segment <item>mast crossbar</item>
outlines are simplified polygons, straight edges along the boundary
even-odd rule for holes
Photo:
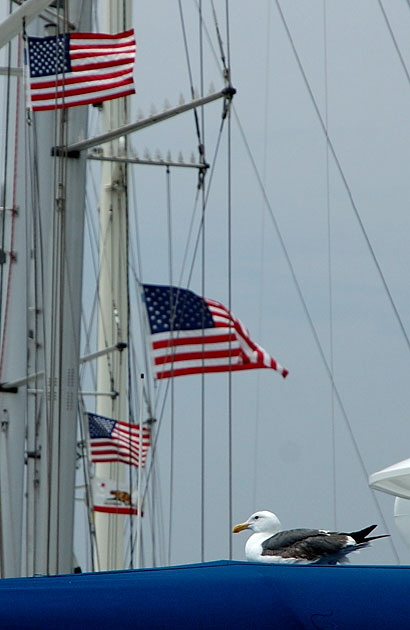
[[[34,19],[50,4],[50,0],[28,0],[5,19],[0,26],[0,49],[21,32],[23,18],[27,24]]]
[[[87,159],[101,161],[116,162],[134,164],[139,164],[152,166],[193,168],[200,169],[209,168],[209,164],[205,164],[197,162],[183,162],[164,159],[143,159],[135,157],[124,157],[104,156],[91,154],[87,154]]]
[[[113,140],[148,127],[196,108],[201,107],[209,103],[222,98],[230,101],[237,91],[232,87],[228,87],[216,93],[190,101],[190,102],[167,110],[144,119],[117,128],[91,138],[80,141],[67,146],[58,146],[52,148],[52,155],[68,154],[79,152],[92,147],[106,143]]]
[[[40,371],[10,382],[0,383],[0,392],[5,393],[17,393],[18,387],[29,384],[33,381],[44,377],[44,371]],[[127,345],[123,343],[121,343],[108,347],[90,354],[84,356],[80,358],[80,363],[85,363],[96,359],[100,357],[113,352],[117,350],[121,352]]]

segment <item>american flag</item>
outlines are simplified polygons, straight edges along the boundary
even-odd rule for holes
[[[127,423],[91,413],[88,413],[91,459],[94,463],[105,462],[120,462],[138,467],[141,461],[141,467],[145,466],[147,454],[150,446],[150,430],[144,426],[141,430],[139,425]]]
[[[217,301],[201,297],[189,290],[171,286],[149,285],[145,284],[143,290],[150,328],[155,375],[157,379],[206,372],[234,371],[259,368],[270,368],[278,371],[284,378],[289,373],[262,348],[252,340],[243,324],[225,307]]]
[[[33,111],[50,110],[94,103],[112,99],[135,93],[133,78],[133,69],[136,50],[136,46],[133,29],[117,34],[77,33],[69,33],[40,38],[36,37],[28,37],[28,50],[30,77],[30,106]]]

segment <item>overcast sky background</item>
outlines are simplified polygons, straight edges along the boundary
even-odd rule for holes
[[[230,2],[229,47],[224,2],[213,0],[226,55],[229,51],[232,85],[237,89],[231,123],[231,233],[228,228],[228,127],[226,122],[213,173],[207,176],[204,295],[229,305],[228,240],[232,249],[232,310],[249,329],[252,337],[290,371],[287,380],[269,369],[232,374],[232,464],[229,468],[229,375],[206,375],[204,387],[205,447],[203,496],[201,489],[201,438],[202,380],[199,375],[175,378],[172,408],[170,392],[161,418],[165,382],[156,388],[158,431],[155,532],[159,563],[187,563],[201,560],[201,503],[205,508],[204,560],[228,558],[231,526],[259,508],[275,511],[285,528],[306,527],[352,530],[379,522],[378,533],[385,533],[381,512],[401,563],[410,563],[410,553],[400,539],[393,521],[393,497],[369,490],[367,475],[410,456],[409,398],[410,352],[369,249],[369,241],[405,328],[409,334],[410,216],[410,83],[410,6],[407,0],[337,0]],[[168,181],[164,168],[140,166],[133,168],[130,184],[131,246],[135,272],[144,283],[186,285],[194,249],[190,240],[188,262],[182,266],[196,192],[197,172],[173,168]],[[174,107],[182,92],[189,101],[189,82],[178,1],[154,0],[150,3],[135,2],[133,20],[138,48],[135,75],[137,94],[131,100],[130,120],[163,108],[165,99]],[[197,145],[193,114],[189,113],[132,136],[132,145],[142,158],[146,149],[188,158]],[[204,33],[203,81],[206,94],[211,81],[218,91],[223,84],[210,2],[204,1],[204,18],[211,42]],[[201,90],[197,2],[181,0],[195,88]],[[206,158],[213,165],[222,108],[221,101],[211,104],[204,113]],[[352,560],[356,563],[394,563],[398,560],[389,541],[381,540]],[[150,565],[152,516],[148,501],[143,525],[146,563]],[[190,289],[202,294],[201,251],[194,262]],[[348,189],[329,150],[312,97],[327,128]],[[328,365],[333,364],[333,379],[343,407],[342,411],[310,324],[310,317]],[[233,559],[244,559],[245,532],[233,538]],[[308,89],[278,9],[279,3],[308,83]],[[168,242],[168,189],[172,219],[172,251]],[[132,317],[139,319],[135,292],[131,302]],[[229,477],[232,481],[232,523],[229,508]],[[200,221],[200,204],[194,215],[195,234]],[[95,13],[98,27],[104,29],[100,9]],[[133,331],[134,339],[142,356],[138,331]],[[139,366],[149,383],[149,372],[142,362]],[[95,120],[89,133],[98,132],[100,122]],[[173,459],[173,485],[170,491],[169,473]],[[85,549],[77,548],[80,562]],[[257,178],[264,183],[266,199]],[[303,305],[294,278],[303,295]]]
[[[257,508],[275,510],[285,528],[304,526],[350,530],[381,521],[376,498],[402,562],[409,562],[409,554],[395,530],[392,497],[368,490],[367,475],[410,455],[409,390],[410,353],[389,301],[322,129],[275,2],[230,2],[229,46],[232,83],[237,90],[231,126],[232,189],[232,310],[248,327],[254,339],[290,370],[286,381],[270,370],[233,374],[232,383],[233,460],[232,465],[233,521],[242,521]],[[279,3],[321,116],[327,123],[330,137],[354,203],[406,330],[409,326],[410,85],[381,8],[382,6],[405,64],[410,68],[410,7],[405,0],[381,4],[377,0]],[[201,376],[174,379],[174,479],[172,499],[171,563],[200,561],[201,465]],[[138,50],[135,75],[137,91],[130,117],[149,114],[153,103],[159,111],[166,99],[175,106],[181,91],[189,98],[189,86],[178,4],[158,0],[133,11]],[[228,375],[205,376],[205,560],[226,558],[229,552]],[[138,210],[143,282],[166,284],[170,281],[167,216],[167,180],[163,169],[137,167],[133,176],[133,204]],[[205,295],[228,304],[228,231],[227,140],[226,127],[210,188],[206,216]],[[173,169],[171,174],[173,282],[178,283],[196,188],[196,173]],[[197,147],[192,113],[170,122],[133,136],[134,149],[188,154]],[[164,524],[164,549],[168,550],[170,440],[172,427],[169,405],[160,426],[158,454]],[[329,365],[332,330],[334,378],[349,424],[340,409],[269,212],[275,217],[298,283]],[[195,86],[200,89],[198,19],[194,2],[182,1]],[[205,114],[205,143],[208,162],[213,159],[221,111],[220,101],[208,107]],[[204,91],[212,81],[218,90],[224,85],[206,36],[204,40]],[[392,563],[396,561],[389,542],[380,541],[353,562]],[[215,2],[221,35],[228,55],[224,2]],[[268,209],[236,119],[242,127],[269,201]],[[234,537],[233,558],[243,559],[246,534]],[[200,257],[197,261],[190,288],[202,293]],[[203,14],[215,47],[215,31],[207,1]]]

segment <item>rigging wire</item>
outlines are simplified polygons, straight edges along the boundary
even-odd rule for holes
[[[402,67],[406,76],[408,82],[410,83],[410,74],[400,50],[398,43],[395,37],[394,33],[387,15],[381,0],[377,0],[384,19],[388,31],[390,35],[395,49],[399,58]],[[409,6],[410,8],[410,0],[407,0]]]
[[[333,318],[333,271],[332,264],[333,260],[332,253],[332,222],[330,196],[330,155],[328,143],[326,141],[325,150],[325,175],[326,197],[328,258],[327,262],[328,270],[328,301],[329,323],[329,365],[332,373],[334,376],[334,341]],[[332,496],[334,529],[337,530],[337,496],[336,455],[336,429],[335,406],[335,399],[333,387],[330,387],[331,440],[332,460],[332,485],[333,489]],[[327,1],[323,0],[322,11],[323,9],[323,32],[324,82],[324,120],[327,132],[328,134],[329,126],[328,87],[328,51],[327,28]]]
[[[160,563],[166,563],[166,558],[163,540],[158,543],[162,546],[157,554],[157,547],[156,532],[158,519],[158,532],[165,532],[164,519],[162,512],[162,503],[158,496],[159,479],[156,473],[157,466],[156,447],[158,437],[159,425],[155,430],[155,423],[157,418],[156,409],[157,404],[152,395],[150,384],[153,380],[151,361],[148,355],[148,322],[142,298],[142,287],[140,278],[144,277],[141,254],[141,235],[142,231],[140,227],[139,208],[136,180],[135,176],[136,170],[131,168],[132,195],[135,225],[131,230],[137,246],[130,248],[130,271],[133,276],[136,289],[136,302],[139,314],[138,321],[142,323],[139,328],[140,336],[140,346],[142,350],[144,368],[139,367],[139,361],[135,351],[135,345],[131,341],[132,333],[132,326],[130,330],[130,352],[136,374],[146,373],[149,377],[144,379],[142,385],[142,392],[148,412],[148,416],[151,420],[151,453],[150,464],[145,479],[144,489],[141,488],[142,505],[150,498],[149,511],[152,524],[151,528],[152,564],[156,566],[158,557]],[[144,330],[147,331],[144,336]]]
[[[11,85],[11,51],[12,43],[9,41],[7,49],[7,62],[6,95],[5,120],[4,122],[6,131],[4,141],[3,183],[2,181],[1,202],[2,207],[1,220],[1,255],[5,256],[6,228],[6,216],[8,169],[9,163],[8,159],[10,139],[10,107]],[[3,304],[4,278],[5,272],[5,264],[0,261],[0,324],[1,346],[0,379],[2,375],[5,338],[5,331],[3,322],[6,318],[7,297],[6,304]],[[10,270],[12,266],[12,253],[11,249],[9,253],[10,259]],[[11,212],[14,213],[14,207]]]
[[[141,512],[139,500],[141,489],[141,478],[140,469],[142,465],[142,454],[141,450],[142,442],[142,404],[138,405],[137,399],[139,392],[134,386],[134,380],[129,350],[127,350],[127,368],[128,410],[128,423],[135,422],[135,418],[138,413],[138,422],[140,429],[139,452],[139,460],[138,473],[136,483],[138,496],[137,525],[136,529],[137,539],[137,567],[140,568],[141,530]],[[127,341],[129,344],[130,330],[130,316],[131,312],[130,285],[128,270],[130,244],[129,223],[129,210],[128,177],[129,170],[128,165],[124,164],[125,202],[124,206],[125,218],[125,233],[126,271],[125,275],[126,285],[126,335]],[[129,435],[130,462],[128,466],[128,478],[130,502],[130,512],[128,520],[130,553],[129,568],[134,568],[134,521],[132,513],[132,502],[134,483],[134,477],[131,462],[131,426],[129,427]],[[127,99],[124,99],[125,115],[127,121]],[[125,20],[125,2],[123,8],[124,23],[122,28],[126,29]],[[125,155],[127,153],[129,143],[125,137]],[[140,403],[143,399],[141,394]]]
[[[262,179],[264,186],[266,186],[267,157],[268,139],[268,123],[269,119],[268,115],[270,102],[269,85],[270,63],[271,31],[271,4],[270,0],[266,0],[266,34],[265,49],[264,94],[263,136]],[[252,500],[255,512],[257,508],[256,503],[256,491],[258,484],[258,476],[260,420],[261,416],[260,408],[261,390],[261,378],[260,371],[257,369],[256,381],[255,425],[253,438],[253,471]],[[265,207],[262,199],[262,217],[260,235],[260,242],[261,244],[259,262],[260,267],[259,280],[259,303],[258,328],[259,338],[262,328],[263,300],[265,245]]]
[[[213,0],[211,2],[215,28],[220,52],[220,58],[222,62],[223,70],[224,77],[226,81],[230,83],[230,76],[229,57],[230,53],[229,30],[229,6],[227,0],[225,3],[226,30],[227,38],[227,47],[228,53],[226,58],[223,43],[221,36],[214,4]],[[227,64],[227,56],[228,57],[228,66]]]
[[[228,128],[227,133],[227,215],[228,222],[227,231],[227,259],[228,281],[228,308],[231,313],[232,309],[232,158],[231,109],[228,107],[226,114]],[[232,395],[233,391],[232,376],[232,370],[229,370],[228,375],[228,524],[233,523],[233,412]],[[226,23],[226,27],[228,51],[228,60],[230,55],[229,48],[230,37],[229,34],[229,0],[225,0]],[[222,43],[219,36],[221,51],[221,57],[224,63],[225,75],[226,80],[230,79],[229,74],[229,70],[226,66]],[[229,559],[232,560],[233,554],[233,540],[231,528],[229,526]],[[229,345],[229,363],[231,363],[231,355],[232,351],[230,338]]]
[[[303,67],[287,23],[280,5],[279,0],[275,0],[276,6],[288,39],[295,57],[299,70],[313,106],[319,122],[326,139],[329,149],[346,192],[361,232],[378,273],[404,339],[409,350],[410,350],[410,340],[393,298],[382,270],[354,200],[352,192],[348,183],[341,164],[329,135],[327,129],[306,74]]]
[[[170,425],[170,445],[169,443],[170,459],[169,488],[169,513],[168,536],[168,564],[171,564],[172,538],[173,531],[174,489],[175,453],[175,386],[174,381],[171,377]],[[169,286],[173,287],[173,251],[171,197],[170,172],[169,166],[166,167],[166,186],[167,198],[166,202],[167,216],[168,240],[168,256],[169,278]],[[173,294],[170,290],[170,308],[172,314],[173,312]]]
[[[67,166],[65,152],[54,160],[53,185],[53,193],[54,199],[52,223],[52,251],[51,308],[53,314],[58,313],[58,318],[52,317],[50,323],[51,334],[50,373],[52,384],[50,388],[51,395],[49,408],[50,412],[47,430],[48,453],[53,453],[53,444],[57,443],[58,452],[61,452],[61,397],[57,395],[57,408],[53,402],[53,393],[54,383],[63,383],[62,346],[62,336],[58,333],[62,330],[64,309],[62,288],[64,284],[64,244],[66,236],[65,223],[65,210],[66,172]],[[54,115],[55,125],[55,146],[66,146],[67,140],[66,116],[63,109],[62,115]],[[47,502],[48,522],[49,528],[54,517],[52,509],[52,458],[48,457],[47,464],[48,498]],[[52,571],[51,564],[51,549],[47,544],[47,572]],[[58,514],[60,503],[63,499],[58,492],[56,509]],[[57,487],[60,487],[60,468],[58,465],[57,476]],[[66,9],[65,5],[62,9],[62,19],[67,20]],[[60,34],[60,22],[57,29]]]
[[[9,130],[10,102],[10,85],[11,75],[10,71],[11,63],[11,42],[9,42],[7,55],[8,57],[8,73],[6,87],[6,133],[4,141],[4,160],[3,183],[3,189],[1,197],[2,210],[1,225],[1,255],[4,256],[5,250],[6,209],[7,189],[6,187],[8,164]],[[0,334],[1,346],[0,369],[0,381],[2,377],[3,358],[5,343],[5,327],[3,324],[3,300],[4,266],[4,261],[0,263]],[[5,552],[4,547],[6,543],[1,525],[3,521],[2,511],[5,509],[1,501],[0,503],[0,576],[4,577],[3,573]],[[11,14],[11,2],[9,5],[9,11]],[[10,268],[12,265],[12,261],[10,257]]]
[[[205,376],[203,372],[201,376],[200,417],[200,560],[204,563],[205,555]],[[201,187],[201,214],[203,222],[203,228],[201,232],[201,293],[205,296],[205,259],[206,235],[205,222],[204,193],[204,181]],[[200,96],[203,97],[203,40],[202,17],[202,0],[199,0],[198,14],[199,54],[200,62],[199,66],[200,80]],[[202,134],[204,131],[204,109],[201,108],[201,126]],[[204,326],[202,322],[202,338],[204,335]],[[204,319],[204,308],[202,308],[202,319]],[[202,366],[204,366],[204,357],[202,357]]]
[[[205,386],[204,375],[202,375],[201,384],[201,454],[200,458],[201,462],[201,469],[200,510],[201,514],[200,519],[200,529],[201,533],[200,548],[201,560],[204,561],[204,529],[205,507],[204,503],[205,499],[204,475],[205,457],[204,445],[205,423]],[[183,34],[184,46],[192,100],[195,96],[195,92],[193,84],[193,77],[191,65],[184,18],[181,0],[178,0],[181,26]],[[193,111],[198,144],[199,159],[205,165],[205,152],[203,136],[204,132],[204,111],[201,107],[201,125],[196,107]],[[199,25],[200,86],[201,94],[203,96],[203,40],[202,17],[202,0],[200,0],[198,13]],[[198,173],[198,186],[202,191],[202,217],[204,212],[204,179],[205,171],[200,170]],[[205,278],[204,273],[205,237],[205,230],[202,230],[202,288],[204,289]],[[172,401],[171,405],[173,410],[174,404],[174,390],[172,385],[171,391]]]
[[[201,562],[205,562],[205,492],[206,436],[205,413],[205,375],[204,370],[201,376],[201,420],[200,433],[201,437],[200,488],[200,502],[201,506],[200,523],[200,554]],[[201,213],[203,224],[201,244],[201,286],[202,296],[206,295],[206,278],[205,274],[206,264],[206,221],[205,211],[206,207],[205,202],[205,171],[203,177],[199,179],[201,191]],[[200,0],[199,5],[198,17],[199,23],[199,49],[200,65],[199,69],[200,77],[200,92],[201,98],[204,94],[204,74],[203,51],[203,25],[202,0]],[[201,109],[201,128],[202,138],[205,138],[205,111],[203,106]],[[204,329],[205,305],[203,302],[202,315],[202,335],[203,341],[202,348],[204,348]],[[202,367],[204,368],[204,355],[202,358]],[[202,155],[203,161],[206,156]]]
[[[88,447],[88,441],[87,439],[88,431],[85,425],[87,421],[87,412],[83,396],[79,396],[78,411],[80,440],[82,467],[82,472],[84,480],[85,492],[85,501],[87,517],[88,533],[91,544],[91,551],[90,555],[91,571],[95,571],[95,556],[98,564],[100,563],[95,531],[93,494],[91,484],[90,463],[91,459]]]
[[[186,60],[190,85],[191,96],[193,100],[195,97],[195,91],[193,83],[193,78],[190,59],[189,49],[187,39],[184,17],[183,13],[182,8],[181,0],[178,0],[180,17],[181,25],[183,36]],[[198,149],[201,160],[205,163],[203,142],[201,138],[201,131],[197,109],[195,108],[193,111],[196,131],[198,142]]]
[[[34,316],[33,331],[33,343],[37,346],[37,350],[34,354],[34,373],[39,374],[40,367],[44,369],[48,346],[46,334],[44,317],[39,318],[38,314],[43,312],[44,300],[45,272],[44,232],[40,210],[38,137],[36,120],[28,117],[25,129],[27,150],[26,157],[26,172],[32,174],[25,186],[30,186],[30,192],[31,204],[28,205],[32,223],[31,234],[26,233],[28,245],[32,241],[31,245],[33,262],[32,272],[33,278],[33,304],[29,305]],[[31,400],[26,399],[26,415],[27,449],[35,453],[39,452],[40,429],[43,413],[47,423],[49,410],[46,404],[48,388],[48,384],[45,373],[41,383],[44,392],[39,395],[40,385],[37,378],[34,383],[33,404],[34,423],[31,425],[28,421]],[[38,506],[38,494],[36,486],[33,482],[39,475],[39,459],[35,456],[32,461],[28,461],[26,477],[27,488],[33,488],[33,497],[28,493],[27,501],[31,500],[33,507],[31,520],[27,509],[26,518],[26,529],[36,539],[38,523],[36,518]],[[30,270],[30,256],[27,254],[26,275],[27,281],[25,294],[29,296]],[[34,557],[29,563],[29,551],[27,550],[26,566],[34,573],[37,569]],[[28,374],[29,359],[29,354],[26,360],[26,371]],[[26,189],[26,198],[30,197]],[[40,338],[43,342],[37,345]]]
[[[207,192],[205,198],[205,207],[207,206],[209,195],[211,191],[211,184],[215,170],[217,162],[217,157],[219,153],[222,137],[222,133],[226,118],[224,114],[221,121],[215,148],[213,158],[211,162],[211,171],[208,180]],[[201,219],[200,224],[198,228],[193,251],[191,258],[191,263],[187,279],[186,286],[189,287],[191,282],[199,246],[200,239],[203,228],[203,213],[201,213]]]

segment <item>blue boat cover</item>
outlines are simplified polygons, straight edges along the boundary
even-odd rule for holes
[[[315,628],[320,629],[346,628],[407,630],[410,626],[410,567],[398,566],[320,566],[270,565],[242,562],[219,561],[201,564],[149,569],[43,577],[0,579],[0,627],[8,630],[91,629],[201,629],[258,630]]]

